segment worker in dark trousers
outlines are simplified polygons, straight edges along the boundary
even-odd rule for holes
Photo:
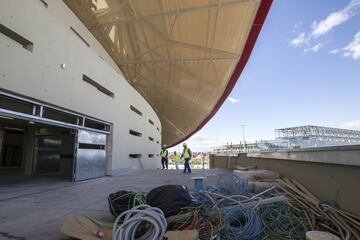
[[[190,162],[192,155],[191,151],[187,146],[185,142],[183,145],[183,152],[181,156],[184,160],[184,172],[185,174],[187,170],[189,174],[190,172],[191,174]]]
[[[167,170],[168,168],[168,150],[166,149],[166,145],[163,145],[161,152],[161,159],[162,169],[165,169],[165,166]]]
[[[173,160],[175,164],[176,170],[179,170],[180,156],[180,154],[175,151],[174,150],[173,156]]]

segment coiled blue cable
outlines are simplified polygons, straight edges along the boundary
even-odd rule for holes
[[[233,240],[237,239],[246,240],[250,240],[255,239],[260,236],[263,231],[263,226],[262,222],[260,218],[254,209],[250,208],[232,207],[234,208],[227,208],[222,210],[222,218],[224,222],[224,227],[220,233],[220,238],[226,240]]]

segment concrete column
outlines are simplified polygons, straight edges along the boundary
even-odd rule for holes
[[[111,176],[112,174],[112,158],[113,140],[113,126],[111,123],[110,128],[110,134],[107,135],[106,140],[106,173],[104,173],[108,176]]]
[[[24,146],[25,152],[25,157],[24,168],[24,172],[26,176],[31,176],[33,173],[34,152],[35,142],[35,138],[36,128],[33,126],[29,126],[28,130],[25,134],[24,139],[25,137],[25,148]]]

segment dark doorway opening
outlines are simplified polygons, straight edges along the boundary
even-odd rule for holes
[[[0,116],[0,181],[27,179],[30,177],[51,177],[71,181],[73,180],[74,162],[76,147],[75,139],[77,130],[43,124],[11,117]]]
[[[0,133],[2,140],[2,146],[0,147],[1,151],[0,163],[0,167],[5,168],[15,168],[20,169],[22,164],[23,157],[24,137],[24,130],[22,129],[8,128],[3,128]]]
[[[34,171],[36,175],[52,175],[62,177],[68,179],[72,179],[74,163],[75,143],[76,132],[75,130],[56,127],[43,126],[37,128],[36,135],[35,145],[34,162]]]

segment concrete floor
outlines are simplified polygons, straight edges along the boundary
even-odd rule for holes
[[[194,170],[192,174],[183,174],[174,170],[126,170],[114,176],[91,180],[78,183],[67,182],[63,180],[54,178],[24,178],[0,180],[0,239],[12,239],[21,240],[34,239],[38,240],[45,239],[69,239],[60,233],[60,228],[69,215],[84,213],[94,216],[100,217],[111,216],[108,208],[107,197],[109,193],[115,192],[121,190],[141,191],[146,192],[157,186],[168,184],[181,184],[193,188],[192,176],[206,175],[205,185],[211,185],[222,175],[231,173],[225,170],[215,169],[208,170]]]

